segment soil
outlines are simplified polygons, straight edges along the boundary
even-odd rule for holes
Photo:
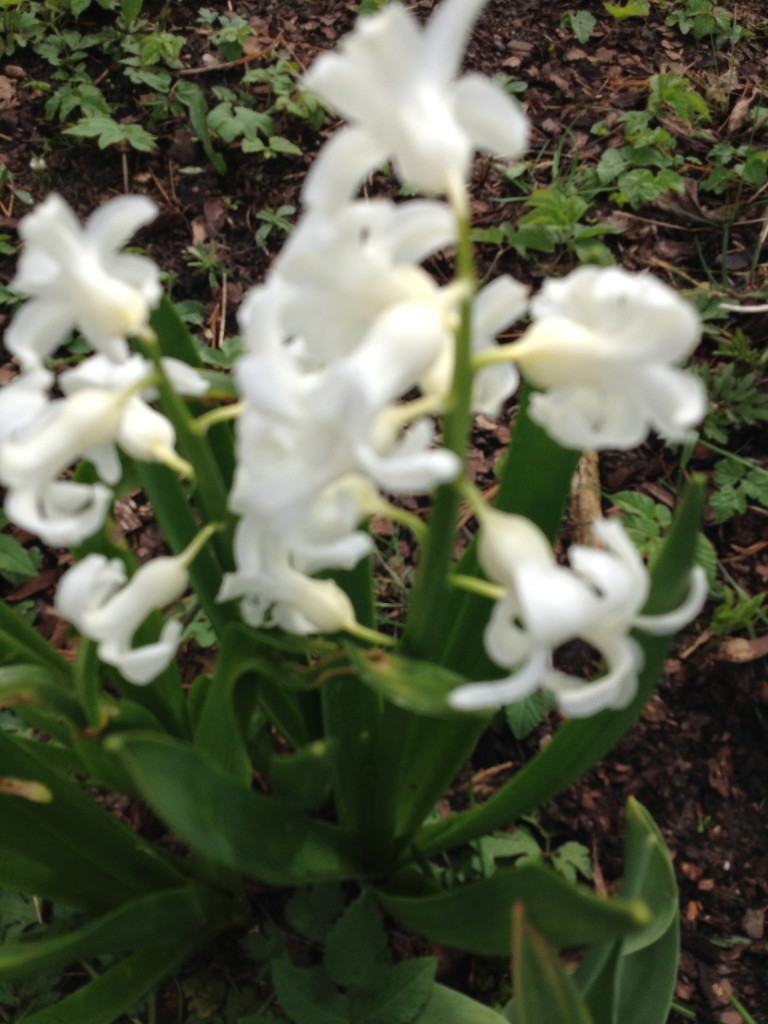
[[[664,835],[676,864],[683,918],[683,949],[676,998],[703,1024],[738,1024],[742,1020],[728,998],[734,994],[759,1024],[768,1024],[768,980],[765,920],[768,898],[768,685],[765,636],[713,637],[706,612],[680,639],[654,697],[614,754],[547,808],[542,821],[562,838],[578,839],[593,852],[595,885],[608,891],[622,872],[622,807],[630,794],[648,806]],[[537,186],[544,187],[578,161],[596,163],[607,146],[618,145],[616,116],[645,106],[650,76],[670,70],[687,77],[713,105],[713,118],[698,138],[671,115],[663,123],[685,148],[685,194],[670,193],[636,210],[597,203],[594,215],[624,231],[606,239],[618,262],[631,270],[649,269],[680,287],[709,279],[734,304],[766,290],[765,231],[759,188],[719,197],[698,188],[708,172],[706,156],[715,140],[767,148],[751,131],[747,114],[763,88],[768,9],[760,2],[740,6],[737,17],[754,32],[732,49],[713,47],[664,23],[668,6],[653,1],[647,18],[614,19],[594,0],[579,3],[597,19],[591,39],[581,45],[561,20],[570,7],[550,0],[490,0],[470,44],[467,66],[526,82],[522,98],[532,122]],[[46,77],[49,67],[27,49],[0,63],[0,162],[13,176],[13,189],[27,191],[37,202],[51,189],[61,192],[82,216],[124,190],[149,194],[162,209],[158,220],[140,234],[140,245],[173,276],[173,298],[206,300],[206,320],[201,332],[212,345],[237,332],[234,311],[247,288],[263,278],[272,256],[272,238],[254,245],[260,210],[298,204],[298,191],[319,139],[305,123],[286,118],[279,131],[302,148],[304,154],[259,161],[228,147],[226,176],[213,171],[181,116],[156,126],[160,146],[151,154],[105,150],[67,136],[44,117],[45,94],[33,83]],[[332,0],[235,0],[228,4],[211,1],[209,8],[241,14],[256,30],[250,54],[286,53],[304,68],[353,24],[357,4]],[[757,505],[717,527],[710,516],[706,531],[730,577],[749,594],[764,593],[768,574],[768,517]],[[632,489],[668,504],[680,474],[679,454],[652,440],[631,453],[603,453],[598,476],[609,508],[611,492]],[[206,88],[239,83],[241,67],[222,69],[196,19],[197,5],[173,4],[171,26],[188,39],[181,54],[186,78]],[[556,723],[548,721],[524,743],[502,728],[488,734],[467,771],[487,793],[549,737]],[[10,602],[35,601],[40,631],[62,644],[65,630],[49,608],[64,555],[47,550],[39,577],[3,596]],[[519,204],[496,202],[514,194],[499,167],[480,162],[474,180],[474,223],[484,228],[518,216]],[[480,258],[536,287],[544,274],[561,275],[575,264],[567,248],[525,263],[510,249],[497,258],[490,247],[480,246]],[[124,509],[124,527],[141,558],[156,552],[161,540],[140,492]],[[106,75],[111,90],[138,124],[146,117],[146,102],[114,66],[94,55],[88,59],[91,76]],[[480,483],[492,479],[491,466],[509,435],[508,418],[485,427],[472,457]],[[182,256],[183,248],[200,242],[215,246],[227,273],[211,286]],[[730,449],[766,467],[766,428],[736,426],[729,435]],[[0,231],[12,236],[26,208],[9,186],[0,193]],[[733,320],[756,347],[764,344],[767,317],[756,315]],[[697,447],[688,466],[711,474],[716,455]],[[721,358],[710,338],[695,358],[713,368]],[[0,383],[17,372],[4,349],[0,348]],[[0,262],[0,282],[11,280],[13,261]],[[101,24],[107,15],[95,7],[82,20]],[[410,4],[420,16],[429,14],[434,0]],[[32,171],[30,160],[44,155],[45,171]],[[450,271],[436,259],[430,268],[439,276]],[[600,120],[606,128],[600,137],[589,131]],[[669,1022],[680,1024],[691,1018],[674,1012]],[[146,3],[147,17],[159,12],[159,4]],[[184,173],[191,163],[204,169],[198,175]],[[471,988],[472,971],[465,964],[466,985]]]

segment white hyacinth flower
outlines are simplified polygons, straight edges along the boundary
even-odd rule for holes
[[[254,513],[268,524],[271,532],[283,536],[304,518],[322,490],[348,474],[361,474],[389,493],[424,493],[457,476],[461,463],[452,452],[432,448],[432,424],[422,419],[404,433],[390,430],[389,412],[396,400],[412,388],[426,367],[430,365],[443,344],[443,327],[439,317],[426,306],[401,304],[379,317],[365,339],[351,355],[314,374],[299,373],[291,350],[277,344],[270,349],[268,335],[263,338],[262,352],[244,357],[237,366],[238,388],[247,405],[238,423],[239,464],[230,501],[231,509],[240,514]]]
[[[207,525],[179,555],[157,557],[139,567],[128,581],[125,566],[120,559],[108,559],[100,554],[89,554],[65,573],[57,589],[55,605],[60,614],[74,624],[80,633],[98,644],[98,655],[102,661],[118,669],[125,679],[137,685],[146,685],[172,662],[183,628],[179,621],[171,619],[164,624],[159,638],[154,642],[137,647],[132,646],[135,633],[151,612],[161,610],[181,597],[188,586],[188,568],[217,527]]]
[[[507,159],[516,159],[527,149],[528,121],[514,100],[488,79],[475,73],[457,79],[470,31],[487,0],[444,0],[424,27],[397,2],[389,3],[382,11],[359,20],[354,31],[341,40],[340,52],[321,55],[304,78],[307,85],[352,125],[342,130],[323,148],[307,179],[303,196],[308,207],[334,209],[350,199],[367,173],[391,158],[402,182],[429,194],[459,195],[468,177],[475,149]]]
[[[308,368],[320,368],[351,353],[365,337],[377,317],[399,303],[422,303],[433,306],[446,317],[446,334],[450,337],[448,318],[457,304],[418,264],[435,251],[455,241],[455,221],[446,204],[425,200],[397,204],[384,200],[351,202],[332,214],[312,210],[302,218],[274,264],[266,285],[253,291],[241,310],[241,321],[246,337],[261,338],[270,316],[277,317],[273,322],[285,339],[300,339]]]
[[[127,337],[145,335],[148,329],[150,311],[160,299],[159,271],[147,257],[119,252],[134,232],[155,218],[158,209],[150,199],[142,196],[126,196],[111,200],[94,212],[83,228],[66,202],[55,193],[19,222],[19,234],[25,244],[12,288],[28,299],[9,326],[5,339],[6,348],[18,357],[24,370],[32,370],[57,348],[72,330],[77,328],[92,347],[119,363],[128,357]]]
[[[67,480],[32,480],[29,484],[18,489],[9,489],[5,498],[4,510],[9,520],[36,535],[46,544],[52,547],[63,547],[78,544],[98,531],[104,522],[113,500],[113,494],[110,488],[100,484],[88,484]]]
[[[296,634],[329,633],[355,630],[356,621],[353,607],[347,595],[334,581],[314,579],[297,570],[286,548],[264,528],[264,524],[255,516],[244,516],[238,525],[235,541],[236,572],[226,575],[217,599],[222,602],[239,599],[244,620],[254,627],[275,626]]]
[[[695,617],[707,595],[706,577],[700,568],[693,570],[689,595],[680,607],[665,615],[643,616],[641,612],[649,593],[649,579],[639,554],[617,520],[596,522],[592,528],[605,549],[574,546],[569,550],[570,569],[557,564],[548,541],[533,523],[518,516],[509,516],[491,509],[481,515],[478,556],[485,575],[505,588],[504,596],[496,603],[484,636],[486,651],[497,665],[514,670],[510,676],[498,680],[465,684],[452,692],[448,702],[459,711],[498,707],[521,700],[540,688],[553,693],[560,711],[572,717],[586,717],[605,709],[620,709],[628,705],[637,693],[638,675],[643,663],[642,650],[629,632],[636,627],[650,633],[673,633]],[[586,680],[554,670],[551,662],[556,649],[579,637],[601,654],[607,671],[596,680]]]
[[[132,457],[144,461],[159,461],[185,474],[190,466],[174,452],[175,432],[169,420],[151,407],[136,393],[153,368],[138,355],[121,364],[113,364],[103,355],[97,355],[61,375],[59,384],[67,397],[48,401],[47,392],[54,378],[42,366],[23,374],[0,391],[0,485],[7,487],[6,512],[12,521],[39,536],[44,542],[53,546],[78,543],[98,530],[109,508],[112,493],[101,484],[90,485],[57,479],[82,457],[92,461],[102,482],[113,485],[119,481],[122,471],[116,444]],[[199,387],[191,378],[186,381],[191,387]]]
[[[696,311],[672,289],[649,274],[631,274],[621,269],[583,266],[560,280],[549,280],[530,304],[534,323],[511,349],[516,364],[529,382],[546,393],[531,396],[530,416],[564,447],[585,449],[630,448],[642,442],[652,428],[672,441],[682,441],[706,412],[706,393],[701,380],[675,366],[692,352],[699,340],[700,324]]]
[[[99,659],[119,670],[127,681],[141,685],[147,684],[166,668],[174,656],[182,630],[181,622],[168,619],[157,642],[134,648],[132,642],[135,632],[152,611],[161,609],[181,596],[187,585],[186,561],[180,556],[156,558],[140,567],[127,583],[125,565],[118,559],[109,560],[101,554],[90,554],[66,572],[60,581],[55,600],[57,610],[77,627],[82,634],[97,643]]]

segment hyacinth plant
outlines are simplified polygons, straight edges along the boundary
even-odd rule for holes
[[[93,955],[115,955],[111,967],[81,990],[26,1018],[29,1024],[107,1024],[220,932],[260,922],[256,889],[343,884],[350,899],[373,898],[393,921],[433,942],[488,956],[513,956],[513,1000],[502,1014],[427,978],[393,1022],[664,1024],[676,975],[677,923],[674,876],[659,833],[639,804],[627,807],[626,877],[617,898],[600,898],[539,864],[509,865],[460,885],[447,885],[446,856],[538,808],[590,768],[632,725],[652,690],[672,635],[696,614],[707,592],[702,572],[692,566],[702,488],[691,484],[651,575],[616,518],[593,524],[594,546],[573,545],[562,562],[553,554],[573,470],[583,449],[630,448],[654,432],[680,442],[705,411],[700,381],[678,367],[698,342],[699,324],[692,307],[653,276],[585,265],[534,294],[509,276],[479,282],[471,248],[468,185],[475,152],[514,161],[526,150],[529,123],[518,105],[489,79],[459,72],[466,41],[485,0],[444,0],[425,27],[395,2],[367,19],[309,70],[306,85],[347,122],[323,147],[305,182],[302,217],[264,283],[252,289],[238,314],[245,348],[232,377],[201,369],[196,350],[160,286],[157,266],[122,247],[157,211],[146,196],[113,198],[82,224],[55,193],[19,223],[24,247],[13,287],[25,300],[5,336],[21,372],[0,391],[0,477],[8,519],[53,547],[71,547],[74,561],[57,586],[56,608],[80,636],[72,664],[3,605],[0,611],[0,701],[17,715],[0,735],[0,885],[74,907],[82,914],[68,933],[10,944],[0,951],[0,979],[19,980]],[[438,818],[433,810],[497,710],[539,692],[545,691],[564,719],[550,744],[485,803]],[[372,590],[372,517],[387,517],[412,534],[418,550],[415,581],[402,625],[377,621]],[[493,505],[469,480],[464,460],[476,413],[495,418],[517,393],[515,428]],[[111,516],[114,500],[139,484],[148,497],[171,552],[138,565]],[[201,609],[217,639],[215,669],[182,686],[180,601],[188,615]],[[101,790],[143,798],[177,841],[171,848],[135,835],[92,798]],[[577,638],[592,646],[604,666],[592,679],[558,669],[557,651]],[[418,199],[358,199],[366,176],[385,164]],[[318,1020],[389,1020],[384,1010],[362,1014],[341,978]],[[55,373],[50,359],[75,330],[93,353]],[[422,266],[431,253],[455,251],[456,278],[440,285]],[[476,535],[457,562],[457,522],[466,509],[476,518]],[[398,495],[432,495],[426,520],[398,505]],[[566,973],[555,950],[586,947],[576,975]],[[496,336],[520,321],[528,325],[514,342],[497,343]],[[302,1022],[284,995],[278,969],[274,981],[286,1015]]]

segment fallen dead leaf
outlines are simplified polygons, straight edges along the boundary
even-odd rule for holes
[[[764,636],[752,639],[733,637],[726,638],[720,642],[715,651],[715,657],[719,660],[737,663],[751,662],[768,655],[768,633]]]

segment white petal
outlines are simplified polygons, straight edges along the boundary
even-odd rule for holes
[[[151,682],[166,669],[173,660],[183,631],[183,626],[179,621],[171,619],[164,624],[160,637],[157,641],[134,648],[128,648],[108,639],[99,646],[99,656],[102,661],[115,667],[126,680],[136,685],[145,685]]]
[[[644,401],[649,421],[658,432],[670,440],[679,442],[684,441],[691,429],[705,417],[708,404],[706,388],[700,379],[675,367],[650,365],[637,378],[638,397]]]
[[[528,147],[530,127],[528,119],[515,101],[493,82],[479,74],[471,74],[460,79],[452,89],[453,107],[457,121],[467,134],[476,148],[506,160],[520,159]]]
[[[446,85],[457,75],[460,69],[465,49],[475,22],[487,0],[444,0],[437,7],[430,18],[424,33],[426,48],[426,65],[428,72],[439,84]]]
[[[41,299],[32,299],[23,305],[15,315],[5,332],[4,345],[13,355],[17,356],[24,371],[30,371],[42,365],[42,360],[65,340],[75,326],[75,317],[70,304],[57,300],[45,301]]]
[[[67,481],[55,481],[44,486],[34,485],[24,488],[9,490],[5,499],[5,513],[12,522],[37,535],[46,545],[60,547],[78,544],[98,531],[103,524],[113,498],[112,490],[100,484],[89,485]]]
[[[576,718],[588,717],[606,709],[619,710],[630,704],[637,691],[637,674],[643,663],[642,651],[631,638],[623,638],[605,651],[609,671],[603,676],[591,682],[557,672],[547,673],[543,680],[544,687],[555,695],[558,707],[563,714]]]
[[[501,707],[521,700],[533,693],[538,687],[546,671],[548,662],[547,653],[540,649],[534,649],[528,662],[517,672],[511,676],[497,681],[472,683],[466,684],[455,689],[448,695],[448,702],[454,709],[464,711],[481,710]]]
[[[302,194],[302,201],[310,209],[335,210],[351,199],[366,176],[386,161],[389,154],[388,147],[362,127],[350,127],[338,130],[322,148],[305,179]]]
[[[691,583],[689,592],[682,604],[672,611],[667,613],[656,615],[643,615],[635,617],[635,625],[644,632],[654,635],[665,635],[674,633],[690,622],[699,613],[705,602],[708,595],[708,583],[706,573],[702,567],[695,566],[691,574]]]
[[[540,529],[530,520],[524,517],[503,512],[489,506],[485,509],[480,518],[480,530],[478,536],[478,558],[483,571],[489,579],[511,589],[515,588],[517,567],[523,562],[534,560],[546,565],[554,565],[555,559],[550,543]]]
[[[155,203],[146,196],[130,195],[115,198],[104,204],[91,214],[86,225],[87,238],[94,243],[98,251],[103,258],[123,247],[140,228],[154,220],[159,212]]]

